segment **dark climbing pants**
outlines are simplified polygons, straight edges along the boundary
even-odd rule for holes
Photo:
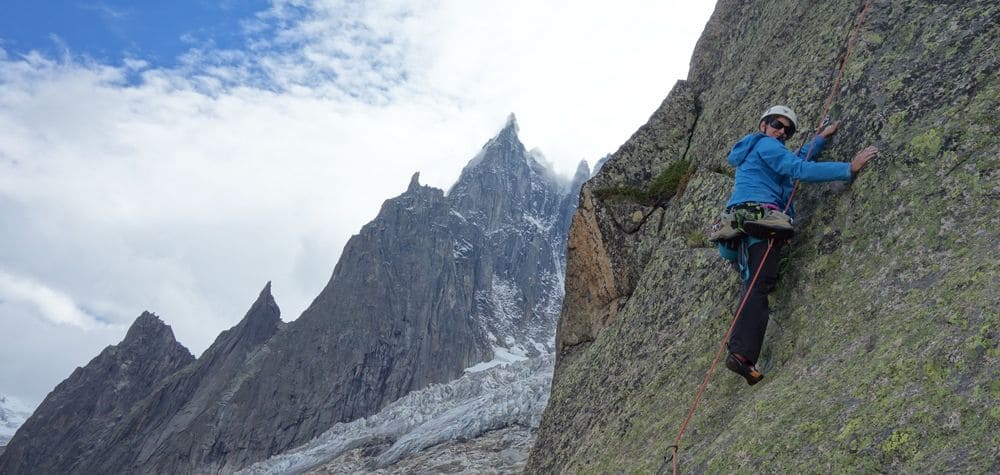
[[[729,343],[729,352],[742,354],[751,362],[756,363],[760,353],[762,344],[769,319],[768,295],[773,289],[777,280],[780,261],[780,249],[783,243],[776,241],[773,246],[753,287],[749,292],[746,302],[734,328]],[[750,271],[750,279],[744,282],[740,297],[740,302],[748,290],[747,287],[759,267],[769,244],[765,241],[756,243],[750,246],[747,253],[747,264]]]

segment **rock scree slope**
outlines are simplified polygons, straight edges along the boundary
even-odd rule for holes
[[[723,368],[716,372],[680,444],[680,470],[691,473],[774,472],[1000,472],[1000,420],[998,246],[1000,145],[997,140],[1000,85],[996,70],[1000,4],[988,1],[947,2],[876,0],[862,28],[831,114],[843,124],[820,159],[846,161],[865,145],[876,143],[882,154],[852,183],[804,184],[796,198],[798,234],[782,254],[782,275],[771,297],[772,316],[761,361],[766,378],[754,388]],[[557,334],[557,362],[552,393],[527,468],[528,473],[651,473],[670,470],[671,445],[736,309],[739,280],[705,239],[705,229],[729,198],[733,171],[724,160],[731,145],[755,127],[760,113],[772,104],[788,104],[798,112],[803,130],[788,143],[793,148],[804,143],[816,125],[862,1],[734,1],[720,0],[695,50],[688,79],[677,83],[660,107],[583,188],[570,230],[565,299]]]

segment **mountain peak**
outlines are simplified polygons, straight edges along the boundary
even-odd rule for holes
[[[190,352],[175,340],[171,329],[155,315],[146,310],[135,320],[121,343],[107,347],[84,367],[79,367],[65,380],[55,387],[14,435],[0,458],[0,473],[54,473],[77,472],[95,473],[118,472],[123,470],[98,470],[70,469],[68,465],[59,466],[65,460],[77,462],[94,455],[87,450],[94,448],[79,441],[100,441],[113,439],[114,432],[133,406],[153,392],[159,382],[195,361]],[[50,450],[61,457],[38,457],[39,450]]]
[[[507,118],[504,126],[496,135],[485,143],[480,151],[463,169],[458,182],[452,188],[449,195],[457,188],[461,188],[469,173],[474,172],[484,164],[494,164],[493,172],[501,170],[512,171],[529,165],[528,153],[518,137],[519,127],[515,116],[512,112]]]
[[[518,135],[520,130],[515,114],[511,112],[508,116],[503,126],[494,138],[490,141],[491,143],[516,142],[520,143]]]
[[[244,318],[246,325],[253,334],[266,334],[265,339],[273,334],[274,330],[280,322],[280,311],[274,298],[271,292],[271,282],[268,281]]]
[[[171,328],[167,325],[156,315],[148,311],[144,311],[133,323],[128,330],[125,339],[121,342],[124,344],[135,342],[146,339],[164,339],[170,341],[174,341],[174,336]]]
[[[504,126],[501,130],[501,134],[506,131],[510,131],[516,136],[519,132],[519,126],[515,115],[513,112],[508,115]]]
[[[407,191],[413,191],[420,187],[419,179],[420,173],[419,171],[413,174],[410,181]]]

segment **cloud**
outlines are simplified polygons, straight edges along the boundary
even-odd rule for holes
[[[133,14],[128,10],[114,7],[103,2],[96,2],[92,3],[83,3],[76,5],[83,10],[93,11],[99,14],[104,20],[125,20]]]
[[[281,92],[306,91],[311,95],[382,105],[392,102],[391,92],[406,81],[404,37],[400,36],[404,24],[413,18],[413,6],[406,2],[360,2],[337,0],[307,2],[276,0],[268,10],[240,23],[247,37],[247,49],[218,50],[211,43],[194,47],[182,57],[183,66],[179,71],[188,76],[197,76],[224,87],[238,87],[248,85]]]
[[[589,2],[339,1],[275,0],[268,10],[242,23],[247,39],[245,49],[217,50],[206,44],[191,49],[177,67],[162,67],[149,58],[132,57],[117,67],[70,54],[54,60],[36,52],[17,57],[0,52],[0,230],[0,267],[19,300],[0,304],[0,334],[6,334],[4,360],[17,349],[45,371],[0,371],[0,389],[33,401],[104,345],[116,343],[142,310],[154,311],[172,326],[179,341],[197,354],[241,318],[266,282],[270,280],[285,321],[294,320],[325,285],[347,239],[375,216],[384,200],[404,192],[413,172],[420,171],[422,183],[448,190],[463,167],[515,111],[526,147],[540,149],[562,175],[572,175],[580,159],[594,160],[614,150],[650,116],[677,79],[685,75],[690,51],[711,7],[656,1]],[[59,358],[44,355],[54,337],[61,346]],[[80,325],[91,325],[91,340],[86,339]],[[62,320],[55,337],[49,323]],[[10,387],[30,388],[31,393],[11,391]],[[35,323],[22,326],[22,313]]]
[[[69,325],[85,329],[90,329],[102,323],[79,308],[70,297],[25,277],[15,276],[0,269],[0,300],[7,301],[28,303],[36,307],[40,315],[52,323],[63,325]]]

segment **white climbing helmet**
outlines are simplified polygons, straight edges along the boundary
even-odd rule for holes
[[[788,118],[791,122],[794,129],[798,129],[797,117],[794,111],[789,107],[781,105],[776,105],[771,107],[761,116],[760,121],[771,115],[780,115]]]

